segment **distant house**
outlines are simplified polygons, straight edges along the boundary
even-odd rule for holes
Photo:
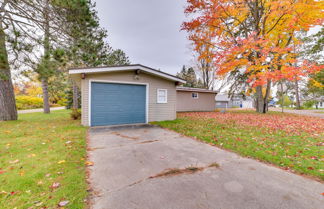
[[[324,96],[321,96],[321,97],[314,99],[318,102],[312,106],[314,107],[312,108],[324,108]]]
[[[317,108],[324,108],[324,101],[321,101],[317,103]],[[316,108],[316,105],[314,105],[314,108]]]
[[[302,106],[305,102],[310,101],[315,101],[314,105],[311,107],[314,108],[320,109],[324,108],[324,96],[321,96],[317,98],[302,98],[301,100],[301,104]]]
[[[253,108],[254,106],[254,100],[250,97],[248,96],[244,98],[240,95],[236,95],[231,98],[228,94],[219,94],[215,97],[216,103],[216,108],[232,108],[236,107],[241,108]]]

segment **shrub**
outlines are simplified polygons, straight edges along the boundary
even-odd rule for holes
[[[67,105],[65,105],[67,109],[72,109],[73,107],[73,91],[72,87],[68,87],[70,88],[65,92],[66,95],[65,100],[65,104]],[[81,93],[82,92],[78,91],[78,108],[81,108]]]
[[[58,101],[57,102],[58,106],[67,106],[67,99],[63,98]]]
[[[79,109],[72,109],[72,111],[70,115],[73,120],[77,120],[81,119],[81,110]]]
[[[312,108],[316,103],[317,102],[313,100],[309,100],[309,101],[304,102],[303,106],[306,108]]]
[[[283,98],[283,105],[284,107],[288,107],[293,103],[290,98],[286,95],[284,95]],[[278,103],[280,106],[281,108],[282,104],[282,98],[279,98]]]
[[[43,102],[42,98],[31,96],[16,96],[16,105],[18,110],[28,109],[41,108],[43,107]]]

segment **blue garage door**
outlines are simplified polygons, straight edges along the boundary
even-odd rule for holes
[[[146,86],[142,85],[123,84],[109,83],[103,83],[91,82],[91,126],[96,126],[113,125],[122,124],[145,123],[146,121]]]

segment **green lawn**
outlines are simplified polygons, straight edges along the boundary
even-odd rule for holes
[[[313,176],[324,181],[324,152],[323,148],[324,144],[323,140],[324,136],[324,121],[323,119],[279,113],[259,114],[249,111],[236,111],[227,113],[184,113],[178,114],[178,119],[171,121],[155,122],[161,126],[173,130],[185,135],[190,136],[225,149],[231,150],[238,153],[243,156],[251,157],[265,162],[269,162],[288,170],[303,174]]]
[[[65,207],[78,209],[86,207],[85,199],[87,196],[86,171],[85,167],[86,149],[86,128],[80,126],[80,122],[71,120],[69,116],[69,111],[65,110],[59,110],[47,115],[40,113],[21,114],[18,121],[0,122],[0,209],[27,208],[57,208],[58,203],[64,201],[70,201]]]

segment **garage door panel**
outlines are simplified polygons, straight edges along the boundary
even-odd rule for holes
[[[142,123],[146,123],[146,86],[142,85],[121,84],[109,83],[99,83],[93,82],[91,85],[91,126],[110,125],[123,124]]]

